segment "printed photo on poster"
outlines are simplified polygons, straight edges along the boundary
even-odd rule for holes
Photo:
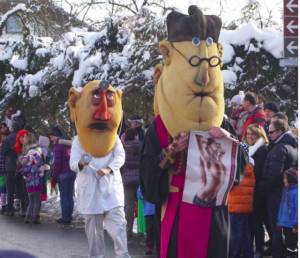
[[[234,139],[224,137],[220,138],[213,138],[206,132],[193,131],[190,135],[188,151],[186,176],[183,197],[183,201],[189,203],[204,207],[223,205],[227,204],[227,196],[233,184],[236,172],[238,144]]]

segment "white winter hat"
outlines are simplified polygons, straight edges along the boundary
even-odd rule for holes
[[[39,145],[42,147],[47,148],[49,146],[50,142],[49,138],[45,136],[39,136]]]
[[[231,105],[233,103],[239,104],[237,105],[242,105],[242,103],[244,99],[244,92],[240,91],[242,92],[239,92],[239,94],[232,97],[231,101]]]

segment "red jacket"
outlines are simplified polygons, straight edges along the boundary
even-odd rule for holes
[[[263,127],[265,127],[264,126],[266,122],[266,117],[264,112],[262,108],[258,106],[248,115],[248,116],[244,124],[242,131],[242,139],[243,141],[246,137],[247,129],[249,125],[253,124],[257,124]]]

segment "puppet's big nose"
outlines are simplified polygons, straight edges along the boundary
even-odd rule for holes
[[[197,85],[202,86],[207,86],[210,80],[208,72],[208,66],[207,62],[203,62],[200,66],[198,71],[194,80]]]
[[[108,109],[107,103],[106,96],[105,92],[101,92],[100,95],[100,103],[97,107],[93,115],[93,117],[95,120],[99,120],[106,121],[111,119],[111,115]]]

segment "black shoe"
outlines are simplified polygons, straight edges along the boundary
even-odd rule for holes
[[[14,216],[14,211],[11,211],[9,210],[5,212],[5,215],[8,216]]]
[[[7,205],[3,205],[1,208],[1,214],[5,214],[5,213],[7,210]]]
[[[271,247],[269,247],[263,251],[263,255],[266,256],[271,256],[272,255],[272,251]]]
[[[31,222],[34,224],[41,224],[40,220],[35,220]]]
[[[20,217],[25,218],[26,214],[25,212],[20,212],[19,215]]]
[[[58,219],[55,221],[60,224],[66,225],[70,225],[71,223],[71,221],[67,221],[62,219],[62,218]]]
[[[154,252],[150,249],[148,249],[145,253],[145,255],[152,255],[153,253]]]
[[[24,222],[25,224],[29,224],[29,220],[25,219]]]

